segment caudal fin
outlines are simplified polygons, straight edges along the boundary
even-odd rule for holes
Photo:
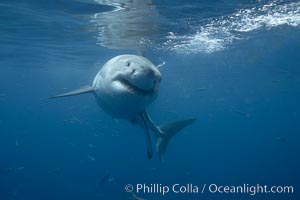
[[[93,87],[89,86],[85,86],[76,90],[73,90],[73,91],[58,95],[51,97],[49,98],[58,98],[71,96],[83,94],[88,93],[94,92],[92,91],[94,90]]]
[[[197,120],[194,118],[190,119],[189,119],[177,121],[162,125],[158,127],[161,133],[157,136],[157,143],[156,145],[157,151],[161,161],[164,162],[164,156],[169,140],[181,130],[191,124],[195,122]]]

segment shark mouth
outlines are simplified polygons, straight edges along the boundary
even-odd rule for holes
[[[151,95],[154,91],[154,89],[150,89],[148,90],[142,89],[134,85],[127,80],[122,78],[117,80],[119,81],[117,82],[120,82],[128,91],[137,95],[144,96]]]

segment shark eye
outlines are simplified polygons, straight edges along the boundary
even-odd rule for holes
[[[130,62],[126,62],[126,66],[128,67],[132,64]]]

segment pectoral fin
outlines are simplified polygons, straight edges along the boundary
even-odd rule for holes
[[[153,155],[153,152],[151,139],[149,129],[147,125],[146,121],[142,113],[141,115],[140,115],[145,128],[145,132],[147,145],[147,150],[148,158],[151,159]]]
[[[71,96],[83,94],[88,93],[92,93],[94,90],[94,88],[90,86],[85,86],[76,90],[73,90],[73,91],[58,95],[51,97],[49,98],[58,98]]]

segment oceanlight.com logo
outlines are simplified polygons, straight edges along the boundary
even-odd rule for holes
[[[177,194],[202,194],[206,193],[215,194],[247,194],[253,196],[259,194],[294,194],[294,186],[274,186],[262,185],[258,184],[254,185],[245,184],[239,185],[229,185],[207,184],[197,185],[189,183],[190,184],[178,184],[178,183],[171,185],[165,185],[156,183],[152,184],[148,184],[142,183],[144,184],[127,184],[125,187],[125,191],[130,193],[143,194],[153,194],[166,195],[170,193]]]

